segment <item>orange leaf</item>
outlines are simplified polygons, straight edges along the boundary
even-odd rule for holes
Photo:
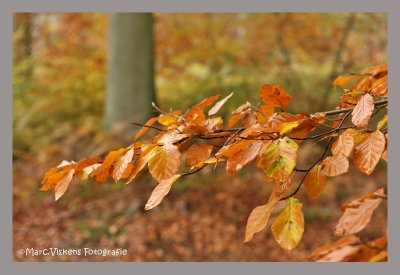
[[[211,116],[217,113],[219,110],[233,94],[233,92],[231,93],[227,96],[218,102],[209,110],[208,115]]]
[[[271,85],[267,84],[264,84],[260,89],[260,95],[263,101],[268,104],[271,104],[276,107],[281,107],[279,108],[285,109],[287,105],[291,99],[291,96],[280,86],[276,84]]]
[[[206,98],[199,103],[193,106],[195,108],[200,108],[210,106],[219,98],[219,95],[213,95],[215,96],[211,96]]]
[[[75,171],[76,163],[64,161],[56,167],[51,169],[45,173],[42,185],[40,189],[41,191],[45,191],[49,190],[54,189],[57,185],[71,170]]]
[[[358,167],[360,171],[368,175],[372,173],[380,159],[385,149],[385,137],[383,133],[379,131],[375,131],[372,133],[368,133],[366,137],[360,142],[355,145],[354,149],[353,158],[354,164]]]
[[[321,169],[321,165],[315,165],[310,171],[307,175],[305,179],[304,184],[309,195],[314,199],[316,199],[322,192],[325,188],[327,181],[326,176],[322,173]]]
[[[245,238],[244,242],[247,242],[251,240],[255,234],[261,231],[265,228],[267,224],[272,210],[276,203],[279,201],[279,197],[275,195],[274,191],[270,196],[268,203],[254,208],[248,218],[246,227]]]
[[[110,169],[113,164],[117,159],[119,156],[125,153],[127,149],[126,148],[122,148],[116,151],[111,151],[107,156],[101,166],[99,167],[91,173],[91,175],[96,181],[100,183],[105,182],[110,173]]]
[[[349,168],[349,162],[347,157],[341,154],[339,154],[331,157],[327,157],[321,164],[323,167],[322,172],[327,176],[337,176],[347,172]]]
[[[146,121],[144,128],[143,126],[139,132],[138,131],[134,138],[136,140],[144,134],[149,128],[150,127],[145,127],[146,126],[152,126],[158,119],[158,117],[152,117],[154,118],[150,118],[147,122]]]
[[[128,150],[125,155],[122,156],[118,159],[117,160],[114,167],[113,173],[112,175],[115,182],[118,182],[119,178],[120,180],[122,176],[127,168],[129,164],[132,160],[134,155],[134,148],[132,148]]]
[[[343,214],[338,223],[335,230],[335,235],[342,237],[351,235],[357,233],[363,229],[367,226],[371,219],[375,209],[381,204],[385,195],[382,188],[372,193],[370,193],[363,197],[352,201],[344,205],[345,209]]]
[[[373,98],[370,94],[366,93],[368,94],[363,95],[352,112],[352,123],[356,126],[360,128],[363,128],[367,126],[373,112],[374,108],[374,103]]]
[[[345,75],[343,76],[339,76],[334,80],[333,84],[335,87],[338,86],[342,88],[345,88],[349,82],[360,77],[359,75]]]
[[[203,162],[209,158],[211,154],[213,149],[213,145],[203,144],[193,144],[187,151],[186,162],[186,166],[190,167],[194,166],[199,163]]]
[[[152,156],[153,156],[154,149],[155,149],[157,145],[155,144],[151,144],[149,145],[145,145],[143,149],[142,147],[142,151],[135,164],[132,170],[132,172],[128,180],[125,184],[129,184],[144,167]]]
[[[100,157],[88,157],[90,158],[85,158],[79,161],[78,161],[76,169],[76,174],[80,173],[83,169],[87,167],[97,163],[101,163],[102,162],[102,158]]]
[[[227,159],[227,164],[226,169],[227,173],[234,173],[242,169],[242,167],[250,162],[255,159],[259,152],[263,143],[262,141],[243,140],[235,144],[231,147],[229,149],[226,153]]]
[[[162,180],[159,183],[152,192],[150,197],[145,206],[145,210],[149,210],[155,207],[160,204],[162,200],[168,193],[169,192],[172,185],[181,175],[177,174],[168,179]]]
[[[181,154],[176,146],[171,144],[164,144],[166,145],[156,147],[152,156],[149,160],[148,164],[149,170],[151,174],[156,181],[160,182],[169,178],[173,176],[177,171],[180,165],[180,158]]]
[[[332,144],[331,150],[333,155],[343,154],[344,156],[349,157],[353,149],[354,145],[354,140],[352,136],[348,133],[344,131]]]

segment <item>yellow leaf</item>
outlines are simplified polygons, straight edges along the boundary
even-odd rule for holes
[[[287,180],[290,176],[296,164],[297,156],[297,151],[298,145],[291,139],[287,137],[284,137],[271,142],[260,152],[261,154],[258,161],[258,166],[262,168],[265,172],[267,176],[279,181],[283,182]]]
[[[297,127],[299,125],[298,122],[285,122],[287,123],[282,123],[280,130],[280,135],[284,135],[285,133],[289,132],[293,129]]]
[[[383,118],[379,121],[377,126],[377,130],[381,130],[386,123],[387,123],[388,119],[388,117],[386,113]]]
[[[287,204],[278,216],[276,217],[274,222],[271,227],[274,238],[285,251],[290,252],[297,247],[302,238],[304,230],[304,218],[302,210],[302,204],[298,200],[291,197],[287,200]]]

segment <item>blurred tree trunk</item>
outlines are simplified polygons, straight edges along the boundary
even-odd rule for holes
[[[15,42],[14,43],[14,52],[13,57],[16,64],[28,61],[32,58],[32,34],[34,15],[33,13],[16,13],[13,17],[13,31],[19,33]],[[32,73],[32,64],[29,62],[27,62],[22,73],[24,78],[27,80],[30,80]]]
[[[151,103],[154,99],[154,73],[153,30],[153,21],[152,14],[138,13],[118,13],[109,15],[109,41],[108,80],[105,107],[105,114],[104,127],[109,130],[118,122],[128,123],[134,120],[142,123],[152,114]]]

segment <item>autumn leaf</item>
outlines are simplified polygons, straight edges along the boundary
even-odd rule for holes
[[[374,108],[374,103],[373,98],[370,94],[366,93],[368,94],[363,95],[352,112],[352,123],[359,128],[364,128],[367,126],[373,112]]]
[[[61,180],[66,177],[70,170],[75,170],[76,166],[76,163],[72,162],[64,161],[62,161],[58,166],[51,169],[45,173],[40,190],[43,191],[54,189]]]
[[[385,136],[386,142],[384,152],[382,154],[382,159],[385,159],[383,160],[388,161],[388,135],[386,132]]]
[[[324,175],[334,177],[332,176],[337,176],[347,172],[349,168],[349,162],[347,157],[342,154],[338,154],[331,157],[328,157],[323,160],[321,164],[322,167],[322,171]]]
[[[227,164],[226,169],[227,173],[234,173],[242,169],[242,167],[246,165],[250,162],[255,159],[259,152],[263,143],[262,141],[243,140],[243,141],[237,143],[230,147],[225,154],[227,157]]]
[[[345,75],[343,76],[338,76],[333,82],[333,84],[335,87],[338,86],[342,88],[345,88],[349,82],[360,77],[359,75]]]
[[[127,150],[126,148],[122,148],[120,149],[115,151],[111,151],[104,160],[104,161],[100,167],[99,167],[91,173],[91,175],[96,181],[101,183],[106,181],[107,178],[110,174],[110,169],[119,156],[120,156],[126,152]]]
[[[180,165],[180,160],[181,154],[176,145],[168,144],[164,145],[155,147],[154,151],[151,158],[149,159],[148,164],[149,170],[154,179],[159,182],[167,179],[175,175]]]
[[[209,110],[208,115],[211,116],[217,113],[219,110],[233,94],[233,92],[231,93],[227,96],[221,100],[219,101]]]
[[[133,159],[135,149],[133,147],[126,152],[127,153],[116,160],[112,175],[115,182],[119,182],[117,181],[122,178],[122,176],[127,168],[129,164]]]
[[[55,201],[56,201],[62,197],[66,191],[74,175],[75,171],[75,169],[72,169],[68,171],[62,179],[60,179],[55,187]]]
[[[267,224],[272,210],[275,205],[279,200],[279,197],[274,194],[274,191],[271,195],[267,204],[262,205],[255,208],[252,211],[248,218],[246,228],[245,234],[245,238],[244,242],[247,242],[251,240],[255,234],[261,231],[265,228]]]
[[[369,92],[373,95],[376,95],[382,97],[387,97],[388,95],[388,88],[387,83],[388,77],[387,75],[383,77],[374,82],[371,88],[371,92]]]
[[[280,86],[276,84],[271,85],[267,84],[264,84],[260,89],[260,95],[263,101],[267,104],[272,104],[273,106],[285,109],[291,99],[291,96]]]
[[[325,188],[327,181],[326,176],[322,173],[321,169],[321,165],[315,165],[310,171],[305,178],[304,183],[304,184],[309,195],[314,199],[316,199],[322,192]]]
[[[377,126],[377,130],[381,130],[387,122],[388,121],[388,117],[386,113],[378,123]]]
[[[152,126],[158,119],[158,117],[152,117],[154,118],[150,118],[145,124],[146,125],[142,127],[140,131],[137,132],[134,138],[134,140],[136,140],[141,137],[144,133],[146,133],[149,128],[149,126]]]
[[[345,260],[348,256],[352,255],[357,252],[359,248],[360,240],[357,236],[352,235],[352,236],[345,237],[334,242],[320,247],[314,250],[308,257],[312,259],[316,259],[317,262],[339,262]]]
[[[335,231],[335,235],[342,237],[351,235],[357,233],[363,229],[367,226],[371,219],[375,209],[381,204],[385,195],[382,188],[372,193],[370,193],[361,198],[352,201],[344,205],[344,213],[340,219],[336,227]]]
[[[187,150],[186,161],[186,166],[190,167],[194,166],[199,163],[203,162],[209,158],[211,154],[213,149],[213,145],[203,144],[194,144]]]
[[[283,135],[289,132],[293,129],[297,127],[298,127],[299,123],[297,122],[285,122],[287,123],[282,123],[281,125],[279,134],[282,135]]]
[[[94,164],[100,163],[102,162],[102,158],[100,157],[88,157],[90,158],[85,158],[81,160],[78,161],[76,168],[75,174],[79,174],[84,169],[89,166],[91,166]]]
[[[128,180],[125,184],[129,184],[137,175],[144,167],[148,162],[149,160],[153,155],[154,149],[155,149],[157,145],[155,144],[152,144],[148,145],[143,145],[141,149],[142,151],[139,156],[133,168]]]
[[[354,164],[358,167],[360,171],[368,175],[372,173],[380,159],[385,149],[385,137],[383,133],[379,131],[375,131],[372,133],[368,133],[364,139],[360,142],[355,145],[353,154],[353,158]]]
[[[258,166],[264,170],[267,176],[272,178],[278,181],[284,181],[288,179],[292,172],[296,164],[297,156],[297,150],[298,146],[291,138],[285,137],[273,141],[266,146],[261,153],[258,162]]]
[[[178,174],[167,179],[161,180],[159,183],[152,192],[150,197],[145,206],[145,210],[149,210],[155,207],[160,204],[162,200],[168,193],[169,192],[172,185],[172,184],[182,175]]]
[[[271,227],[274,238],[285,251],[290,252],[297,247],[301,240],[304,230],[304,218],[302,210],[302,204],[296,199],[291,197],[287,200],[287,204],[281,212],[275,219]]]
[[[213,95],[215,96],[211,96],[206,98],[199,103],[193,106],[195,108],[200,108],[210,106],[219,98],[219,95]]]
[[[336,155],[341,154],[347,157],[349,157],[353,149],[354,145],[354,140],[352,135],[347,132],[343,132],[332,144],[331,149],[333,155]]]

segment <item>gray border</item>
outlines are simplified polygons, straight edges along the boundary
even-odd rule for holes
[[[337,274],[341,272],[359,274],[395,273],[399,268],[399,236],[398,232],[399,224],[399,217],[396,211],[399,207],[400,202],[393,194],[399,194],[400,184],[396,181],[400,176],[400,171],[395,169],[395,165],[400,163],[400,154],[393,154],[396,148],[400,148],[400,134],[398,128],[390,132],[390,148],[388,173],[390,198],[389,203],[389,263],[360,264],[354,263],[322,264],[310,263],[26,263],[12,262],[12,136],[12,43],[12,25],[11,16],[13,12],[74,12],[95,11],[113,12],[124,11],[149,12],[153,11],[178,12],[287,12],[389,12],[389,64],[391,76],[398,76],[400,63],[398,28],[400,21],[398,13],[400,10],[396,0],[391,1],[383,0],[348,0],[341,2],[333,0],[230,0],[197,1],[183,0],[135,0],[135,2],[127,0],[71,0],[67,1],[53,0],[14,0],[7,3],[1,3],[0,16],[0,26],[2,41],[0,56],[0,86],[0,119],[1,123],[0,154],[1,159],[0,174],[2,179],[0,209],[1,220],[0,253],[1,262],[0,267],[1,274],[69,274],[76,271],[108,275],[113,272],[148,274],[171,272],[178,274],[203,274],[207,272],[238,274],[244,274],[249,272],[253,274],[278,273],[288,273],[306,272],[310,274],[316,273]],[[399,102],[399,77],[390,77],[389,83],[390,89],[390,106]],[[389,107],[390,125],[400,125],[400,108]]]

